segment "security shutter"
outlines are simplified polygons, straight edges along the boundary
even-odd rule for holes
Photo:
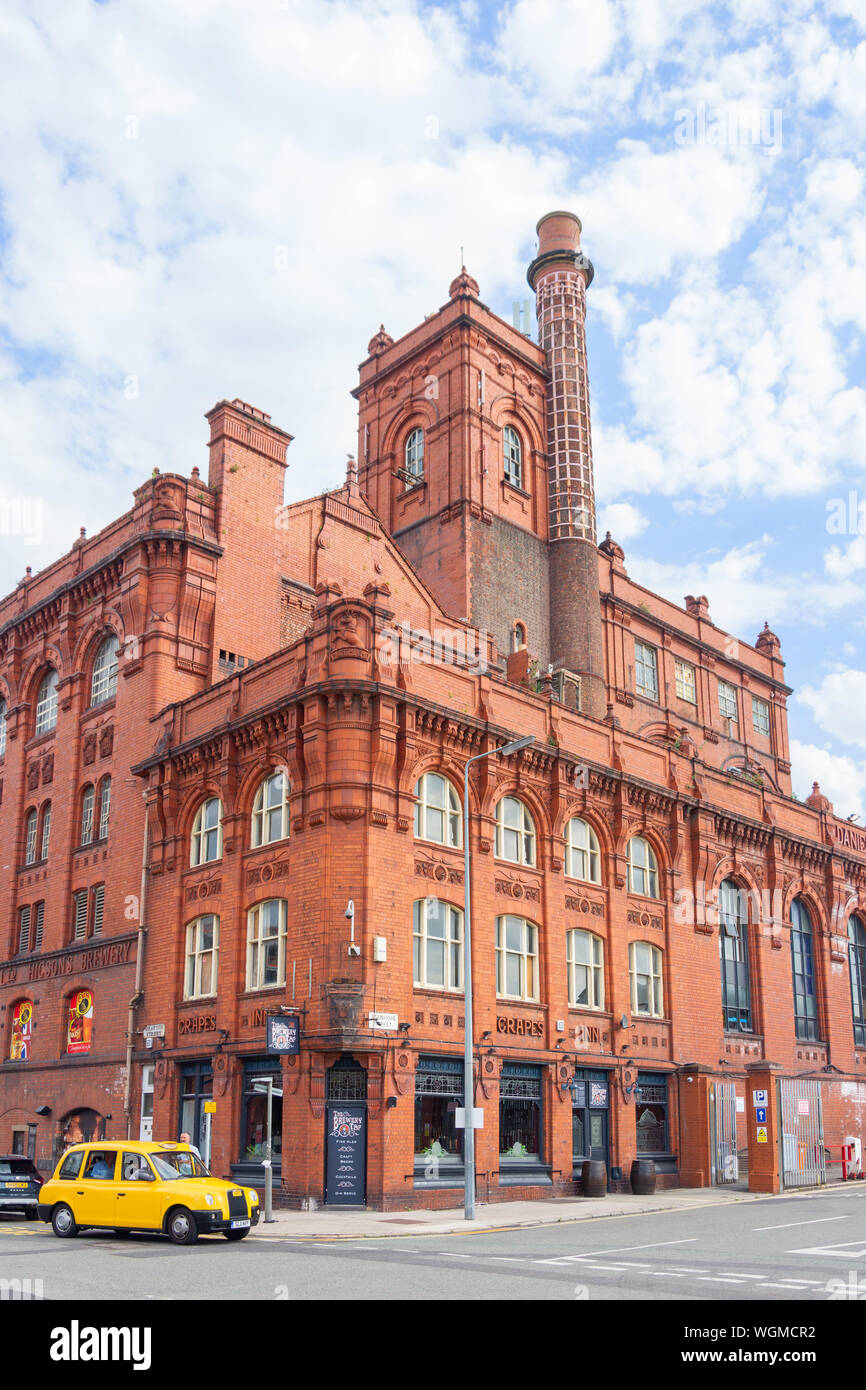
[[[104,884],[99,884],[93,890],[93,920],[92,935],[97,936],[102,935],[103,923],[104,895]]]
[[[31,908],[30,905],[20,908],[19,919],[19,936],[18,949],[19,953],[25,953],[29,948]]]
[[[35,923],[34,937],[32,947],[33,951],[39,951],[42,947],[45,902],[43,900],[36,904]]]
[[[88,890],[80,890],[74,894],[74,940],[81,940],[86,938],[87,921]]]

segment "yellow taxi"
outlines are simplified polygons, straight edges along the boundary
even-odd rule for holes
[[[200,1235],[218,1231],[230,1241],[242,1240],[259,1220],[260,1208],[257,1192],[214,1177],[188,1144],[162,1142],[106,1141],[75,1144],[64,1153],[52,1177],[40,1187],[38,1211],[41,1220],[50,1222],[57,1237],[72,1237],[85,1228],[109,1228],[120,1234],[135,1230],[165,1233],[175,1244],[192,1244]]]

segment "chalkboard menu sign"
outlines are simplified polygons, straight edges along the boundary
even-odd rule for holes
[[[364,1205],[366,1197],[366,1106],[352,1103],[334,1103],[327,1106],[326,1134],[327,1158],[327,1201],[329,1205]]]

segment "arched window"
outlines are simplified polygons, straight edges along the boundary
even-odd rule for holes
[[[279,771],[272,774],[261,783],[256,793],[252,815],[252,847],[258,847],[289,838],[290,832],[289,803],[290,783],[285,772]]]
[[[0,759],[5,755],[6,748],[7,726],[7,705],[5,700],[0,699]]]
[[[806,1041],[817,1040],[819,1036],[814,964],[813,933],[810,915],[804,903],[796,898],[791,905],[791,955],[796,1039]]]
[[[58,672],[52,667],[46,674],[40,684],[37,696],[35,726],[35,734],[43,734],[55,728],[57,720],[58,698],[57,694]]]
[[[852,916],[849,921],[848,933],[849,943],[849,959],[855,1046],[866,1046],[866,928],[858,917]]]
[[[33,1002],[29,999],[22,999],[13,1005],[11,1013],[11,1032],[9,1054],[9,1061],[26,1061],[31,1059],[31,1048],[33,1009]]]
[[[93,665],[90,703],[92,707],[114,697],[117,689],[119,640],[113,632],[100,643]]]
[[[496,857],[521,865],[534,866],[536,859],[534,822],[528,810],[521,801],[514,797],[506,796],[499,801],[496,808]]]
[[[111,785],[111,777],[105,777],[100,786],[98,839],[101,841],[107,839],[110,817]]]
[[[604,980],[603,976],[604,944],[601,938],[589,931],[573,930],[567,933],[568,998],[570,1006],[604,1009]]]
[[[262,901],[248,912],[247,957],[247,989],[252,990],[284,985],[286,976],[287,900],[274,900]]]
[[[629,958],[631,1001],[631,1010],[634,1014],[658,1017],[663,1016],[662,951],[651,943],[638,941],[629,944]]]
[[[209,913],[188,924],[186,930],[186,959],[184,989],[184,999],[214,996],[217,990],[219,939],[219,918]]]
[[[724,880],[719,889],[719,940],[720,944],[723,1026],[725,1031],[752,1032],[748,937],[747,897],[732,880]]]
[[[95,789],[92,784],[86,786],[82,792],[81,807],[80,838],[79,843],[83,846],[91,844],[93,839],[95,795]]]
[[[449,780],[440,774],[431,772],[423,775],[416,784],[415,794],[418,799],[415,806],[415,837],[451,847],[460,847],[462,843],[461,805],[457,792]]]
[[[412,487],[424,478],[424,431],[420,428],[416,428],[411,431],[406,440],[404,450],[404,466],[406,475],[406,485],[407,489]]]
[[[658,899],[658,868],[655,854],[650,844],[642,837],[633,837],[628,843],[628,892]]]
[[[505,480],[510,484],[518,488],[523,488],[522,449],[520,437],[515,429],[508,424],[503,430],[503,467]]]
[[[520,917],[508,915],[496,918],[496,986],[498,996],[536,1001],[539,997],[538,929],[536,925]]]
[[[27,813],[25,824],[25,851],[24,862],[26,866],[36,862],[37,837],[38,825],[38,811],[34,808]]]
[[[566,830],[566,875],[582,881],[597,883],[601,883],[599,846],[597,837],[591,826],[581,818],[572,818],[568,823]]]
[[[49,849],[52,809],[51,802],[46,802],[42,809],[42,824],[41,835],[40,858],[43,860],[47,859]]]
[[[201,805],[196,815],[191,836],[190,865],[193,867],[219,859],[222,855],[222,827],[221,822],[222,808],[221,801],[217,798],[210,798]]]
[[[413,906],[413,981],[417,987],[453,990],[463,990],[463,912],[450,904],[431,897],[415,902]]]
[[[525,648],[527,644],[526,629],[522,622],[515,622],[512,632],[512,651],[515,652]]]

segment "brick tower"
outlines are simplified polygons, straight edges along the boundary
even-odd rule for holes
[[[559,211],[548,214],[537,223],[538,253],[528,269],[528,282],[535,292],[540,345],[546,356],[550,375],[547,390],[548,514],[550,562],[550,660],[557,670],[568,670],[580,677],[581,709],[599,719],[605,713],[605,693],[587,365],[585,334],[585,292],[593,278],[593,266],[580,248],[581,223],[574,214]]]

